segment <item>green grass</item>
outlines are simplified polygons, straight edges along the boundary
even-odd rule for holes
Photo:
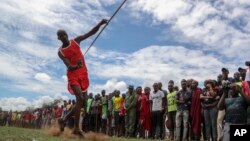
[[[46,131],[42,130],[33,129],[29,129],[13,127],[0,126],[0,141],[79,141],[83,140],[85,141],[87,139],[81,139],[77,137],[66,137],[68,138],[62,137],[57,137],[50,135],[47,134]],[[122,138],[106,137],[106,141],[127,141],[125,140],[134,141],[149,141],[151,140],[139,139],[128,139]],[[93,141],[104,140],[99,137],[97,138],[90,138],[87,140]]]
[[[45,132],[41,130],[29,129],[20,128],[12,127],[0,126],[0,141],[67,141],[73,141],[72,139],[68,139],[56,137],[50,136],[45,134]]]

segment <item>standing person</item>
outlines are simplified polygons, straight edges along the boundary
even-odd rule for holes
[[[90,107],[90,125],[91,131],[99,132],[100,122],[99,122],[101,118],[101,116],[99,114],[99,106],[101,106],[101,101],[98,96],[99,95],[95,95],[95,97]]]
[[[176,93],[177,93],[174,88],[174,83],[170,82],[169,81],[168,88],[169,92],[167,96],[167,114],[169,122],[170,139],[170,140],[174,140],[174,134],[175,136],[174,132],[176,123],[175,124],[176,116],[177,107],[176,102]]]
[[[245,70],[246,70],[245,73],[245,80],[243,81],[243,85],[244,93],[249,96],[250,96],[250,61],[246,61],[245,64],[247,67]],[[250,106],[248,106],[247,113],[247,124],[250,125]]]
[[[187,79],[187,88],[191,90],[192,88],[192,82],[195,80],[191,79]]]
[[[122,104],[121,109],[119,113],[121,124],[120,130],[119,133],[119,137],[123,137],[125,134],[125,116],[126,112],[125,107],[125,102],[126,94],[122,94]]]
[[[221,139],[222,128],[224,117],[223,115],[223,117],[218,114],[222,114],[220,113],[224,114],[223,111],[222,112],[219,108],[218,110],[217,123],[217,141],[220,141]],[[223,93],[222,84],[222,74],[219,74],[217,77],[217,84],[216,88],[217,90],[217,94],[218,100],[222,97]]]
[[[55,109],[55,118],[57,118],[57,119],[61,117],[63,112],[63,105],[59,106],[56,106]],[[37,112],[38,112],[38,111],[37,110]]]
[[[242,84],[242,80],[240,79],[240,75],[241,76],[239,72],[235,72],[234,75],[234,81],[237,85],[241,86]]]
[[[246,79],[246,75],[247,69],[245,69],[241,67],[240,68],[239,66],[238,71],[240,74],[240,79],[243,81],[247,80]]]
[[[158,82],[159,88],[159,90],[163,91],[165,97],[166,99],[168,92],[167,94],[167,90],[162,89],[162,82]],[[163,131],[162,138],[165,138],[166,134],[165,136],[165,122],[164,121],[166,120],[166,116],[163,117],[163,122],[162,126],[164,133]],[[163,114],[164,113],[166,112],[164,108]]]
[[[108,21],[104,19],[96,25],[92,30],[85,34],[79,36],[74,39],[69,40],[68,35],[65,30],[58,30],[57,32],[58,40],[62,41],[62,45],[59,49],[58,54],[59,58],[63,61],[67,68],[68,86],[69,91],[70,93],[75,95],[76,99],[76,106],[64,117],[59,119],[60,130],[63,131],[64,129],[64,122],[68,120],[67,119],[74,114],[75,116],[74,128],[73,133],[76,134],[83,136],[83,132],[79,128],[79,121],[81,109],[82,108],[84,99],[83,100],[83,95],[86,95],[89,84],[87,69],[84,58],[79,45],[82,41],[95,34],[104,23],[105,25]]]
[[[12,113],[12,126],[16,126],[17,116],[17,111],[13,112]]]
[[[200,139],[201,133],[201,103],[200,96],[202,92],[203,91],[199,88],[198,87],[198,81],[194,80],[193,80],[191,84],[192,92],[192,97],[190,113],[191,120],[191,124],[192,134],[194,135],[194,139],[197,141],[201,140]]]
[[[228,78],[229,72],[230,71],[226,68],[222,68],[221,71],[221,76],[217,76],[219,77],[216,79],[220,80],[218,82],[220,83],[220,87],[221,91],[224,91],[221,93],[228,93],[229,88],[228,85],[234,81],[233,78],[229,77]],[[222,125],[225,115],[225,109],[220,110],[219,108],[218,112],[217,121],[217,133],[218,135],[217,140],[221,140],[222,136],[222,135],[223,123]],[[220,99],[222,96],[222,94],[220,94]]]
[[[120,123],[121,125],[121,120],[119,114],[120,111],[122,106],[122,97],[120,96],[120,92],[119,90],[115,90],[114,105],[114,116],[115,126],[115,130],[114,130],[115,132],[115,136],[119,136],[119,132],[121,127]]]
[[[247,124],[247,106],[249,106],[250,104],[250,97],[248,96],[244,93],[244,89],[240,86],[234,83],[233,82],[230,86],[228,93],[223,93],[223,95],[219,102],[218,106],[220,110],[224,109],[226,110],[225,115],[225,123],[223,131],[223,136],[222,141],[229,141],[230,139],[230,125],[243,125]],[[237,95],[240,93],[241,96]],[[230,95],[228,96],[225,95]]]
[[[218,100],[216,100],[217,93],[214,88],[214,83],[211,81],[213,80],[207,80],[205,84],[205,87],[200,98],[202,102],[201,104],[204,111],[204,115],[206,131],[206,139],[209,140],[210,140],[210,137],[212,137],[212,140],[215,141],[217,140],[217,112],[218,112],[217,108]],[[211,134],[212,132],[212,136]]]
[[[17,117],[17,127],[21,127],[21,122],[22,112],[18,112]]]
[[[63,109],[62,113],[61,118],[67,115],[67,107],[66,109],[67,105],[67,102],[68,101],[64,100]]]
[[[159,88],[159,90],[163,91],[163,92],[165,96],[166,97],[168,93],[167,90],[162,89],[162,82],[158,82]]]
[[[105,93],[106,93],[105,90],[103,90],[101,91],[102,99],[101,97],[102,105],[102,123],[101,121],[102,126],[101,131],[102,129],[102,133],[106,134],[107,120],[107,107],[108,109],[107,103],[107,99]]]
[[[181,86],[182,88],[176,95],[177,110],[176,117],[176,138],[177,140],[181,140],[181,123],[183,123],[183,129],[184,127],[182,139],[183,141],[186,140],[188,132],[188,128],[189,114],[189,107],[191,103],[191,96],[192,94],[190,90],[188,89],[187,88],[187,83],[185,79],[184,78],[181,82]]]
[[[139,122],[142,128],[142,137],[145,138],[146,138],[146,130],[149,134],[151,131],[151,119],[150,114],[151,116],[150,109],[150,103],[149,99],[150,93],[150,89],[149,87],[145,87],[144,89],[144,93],[141,95],[140,99],[141,103],[140,108],[140,122]]]
[[[163,112],[165,108],[165,104],[166,102],[165,97],[163,91],[160,91],[159,89],[159,85],[158,83],[154,83],[153,86],[154,91],[150,94],[150,98],[151,107],[152,123],[152,137],[154,138],[158,138],[163,139],[162,135],[163,131],[162,125],[163,123]],[[161,133],[157,134],[157,127],[159,127]]]
[[[111,133],[113,132],[112,127],[112,118],[113,104],[112,98],[112,94],[111,92],[108,96],[107,101],[107,107],[108,105],[107,114],[107,123],[108,131],[108,135],[110,136],[114,135]]]
[[[135,123],[136,117],[136,106],[137,100],[136,95],[134,91],[134,86],[130,85],[129,84],[127,95],[126,93],[125,104],[125,108],[126,112],[125,119],[125,123],[126,137],[133,137]]]
[[[187,141],[190,137],[190,139],[194,139],[192,132],[191,125],[191,120],[190,113],[191,107],[190,105],[188,111],[189,109],[189,124],[188,128]],[[187,89],[192,92],[191,86],[193,79],[187,79],[186,81]],[[192,100],[192,97],[191,98]]]
[[[111,131],[112,135],[115,135],[115,103],[114,99],[115,101],[115,96],[116,90],[114,90],[111,95],[113,96],[111,96],[112,106],[112,111],[111,116],[112,114],[111,118],[112,116],[111,121]]]
[[[136,89],[136,96],[137,100],[136,109],[136,120],[134,130],[134,135],[132,136],[137,137],[138,133],[139,133],[140,138],[141,136],[141,128],[139,123],[140,117],[140,107],[141,103],[140,105],[140,99],[139,98],[141,97],[142,93],[142,87],[140,86],[139,85]]]
[[[91,129],[90,118],[91,112],[90,114],[91,110],[91,106],[94,100],[93,95],[93,93],[89,93],[89,95],[87,101],[86,112],[85,116],[86,126],[88,127],[85,128],[87,132],[88,131]]]

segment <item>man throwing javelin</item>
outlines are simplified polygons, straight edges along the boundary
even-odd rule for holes
[[[67,67],[68,89],[70,93],[75,95],[76,99],[76,104],[72,110],[64,117],[59,119],[58,122],[60,127],[60,131],[63,131],[65,122],[72,116],[74,115],[75,118],[74,123],[74,127],[73,134],[83,136],[83,132],[79,127],[79,120],[81,109],[83,106],[84,102],[84,98],[87,93],[87,91],[89,84],[88,73],[83,54],[82,54],[80,46],[80,42],[95,34],[99,29],[102,25],[108,23],[108,20],[104,19],[103,19],[91,30],[87,33],[79,36],[74,39],[69,39],[67,34],[66,31],[61,29],[57,31],[58,41],[59,39],[62,43],[62,44],[58,51],[58,55],[62,60],[66,66]]]

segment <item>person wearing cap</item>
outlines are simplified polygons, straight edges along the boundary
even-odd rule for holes
[[[130,85],[129,84],[128,91],[126,94],[125,103],[125,109],[126,113],[125,118],[125,123],[126,137],[133,137],[134,129],[136,118],[136,108],[137,100],[136,95],[134,91],[134,86]]]
[[[243,125],[247,124],[247,108],[249,104],[250,106],[250,97],[245,94],[243,88],[235,83],[231,83],[229,87],[228,93],[223,93],[222,97],[219,102],[218,107],[221,110],[225,110],[225,124],[223,130],[222,137],[222,141],[226,141],[230,140],[230,125]],[[240,93],[241,96],[237,95]]]
[[[233,78],[228,76],[229,74],[229,70],[227,68],[223,68],[221,69],[222,75],[222,85],[226,85],[226,84],[234,82],[234,79]]]
[[[224,93],[228,93],[228,89],[229,89],[228,85],[234,81],[233,78],[229,77],[228,78],[229,72],[230,71],[226,68],[222,68],[221,70],[222,74],[221,89],[223,92]],[[219,108],[218,112],[217,121],[217,131],[218,137],[217,135],[217,140],[219,140],[223,137],[221,135],[223,127],[223,123],[222,125],[225,115],[225,110],[220,110]]]
[[[243,81],[245,80],[246,74],[246,69],[245,69],[241,67],[240,68],[239,66],[238,71],[240,74],[242,82]]]

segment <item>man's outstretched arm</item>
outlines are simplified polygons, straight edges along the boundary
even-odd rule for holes
[[[102,20],[92,29],[87,33],[83,35],[81,35],[75,38],[74,40],[79,44],[80,44],[80,42],[95,34],[99,29],[101,25],[108,23],[108,20],[104,19]]]

